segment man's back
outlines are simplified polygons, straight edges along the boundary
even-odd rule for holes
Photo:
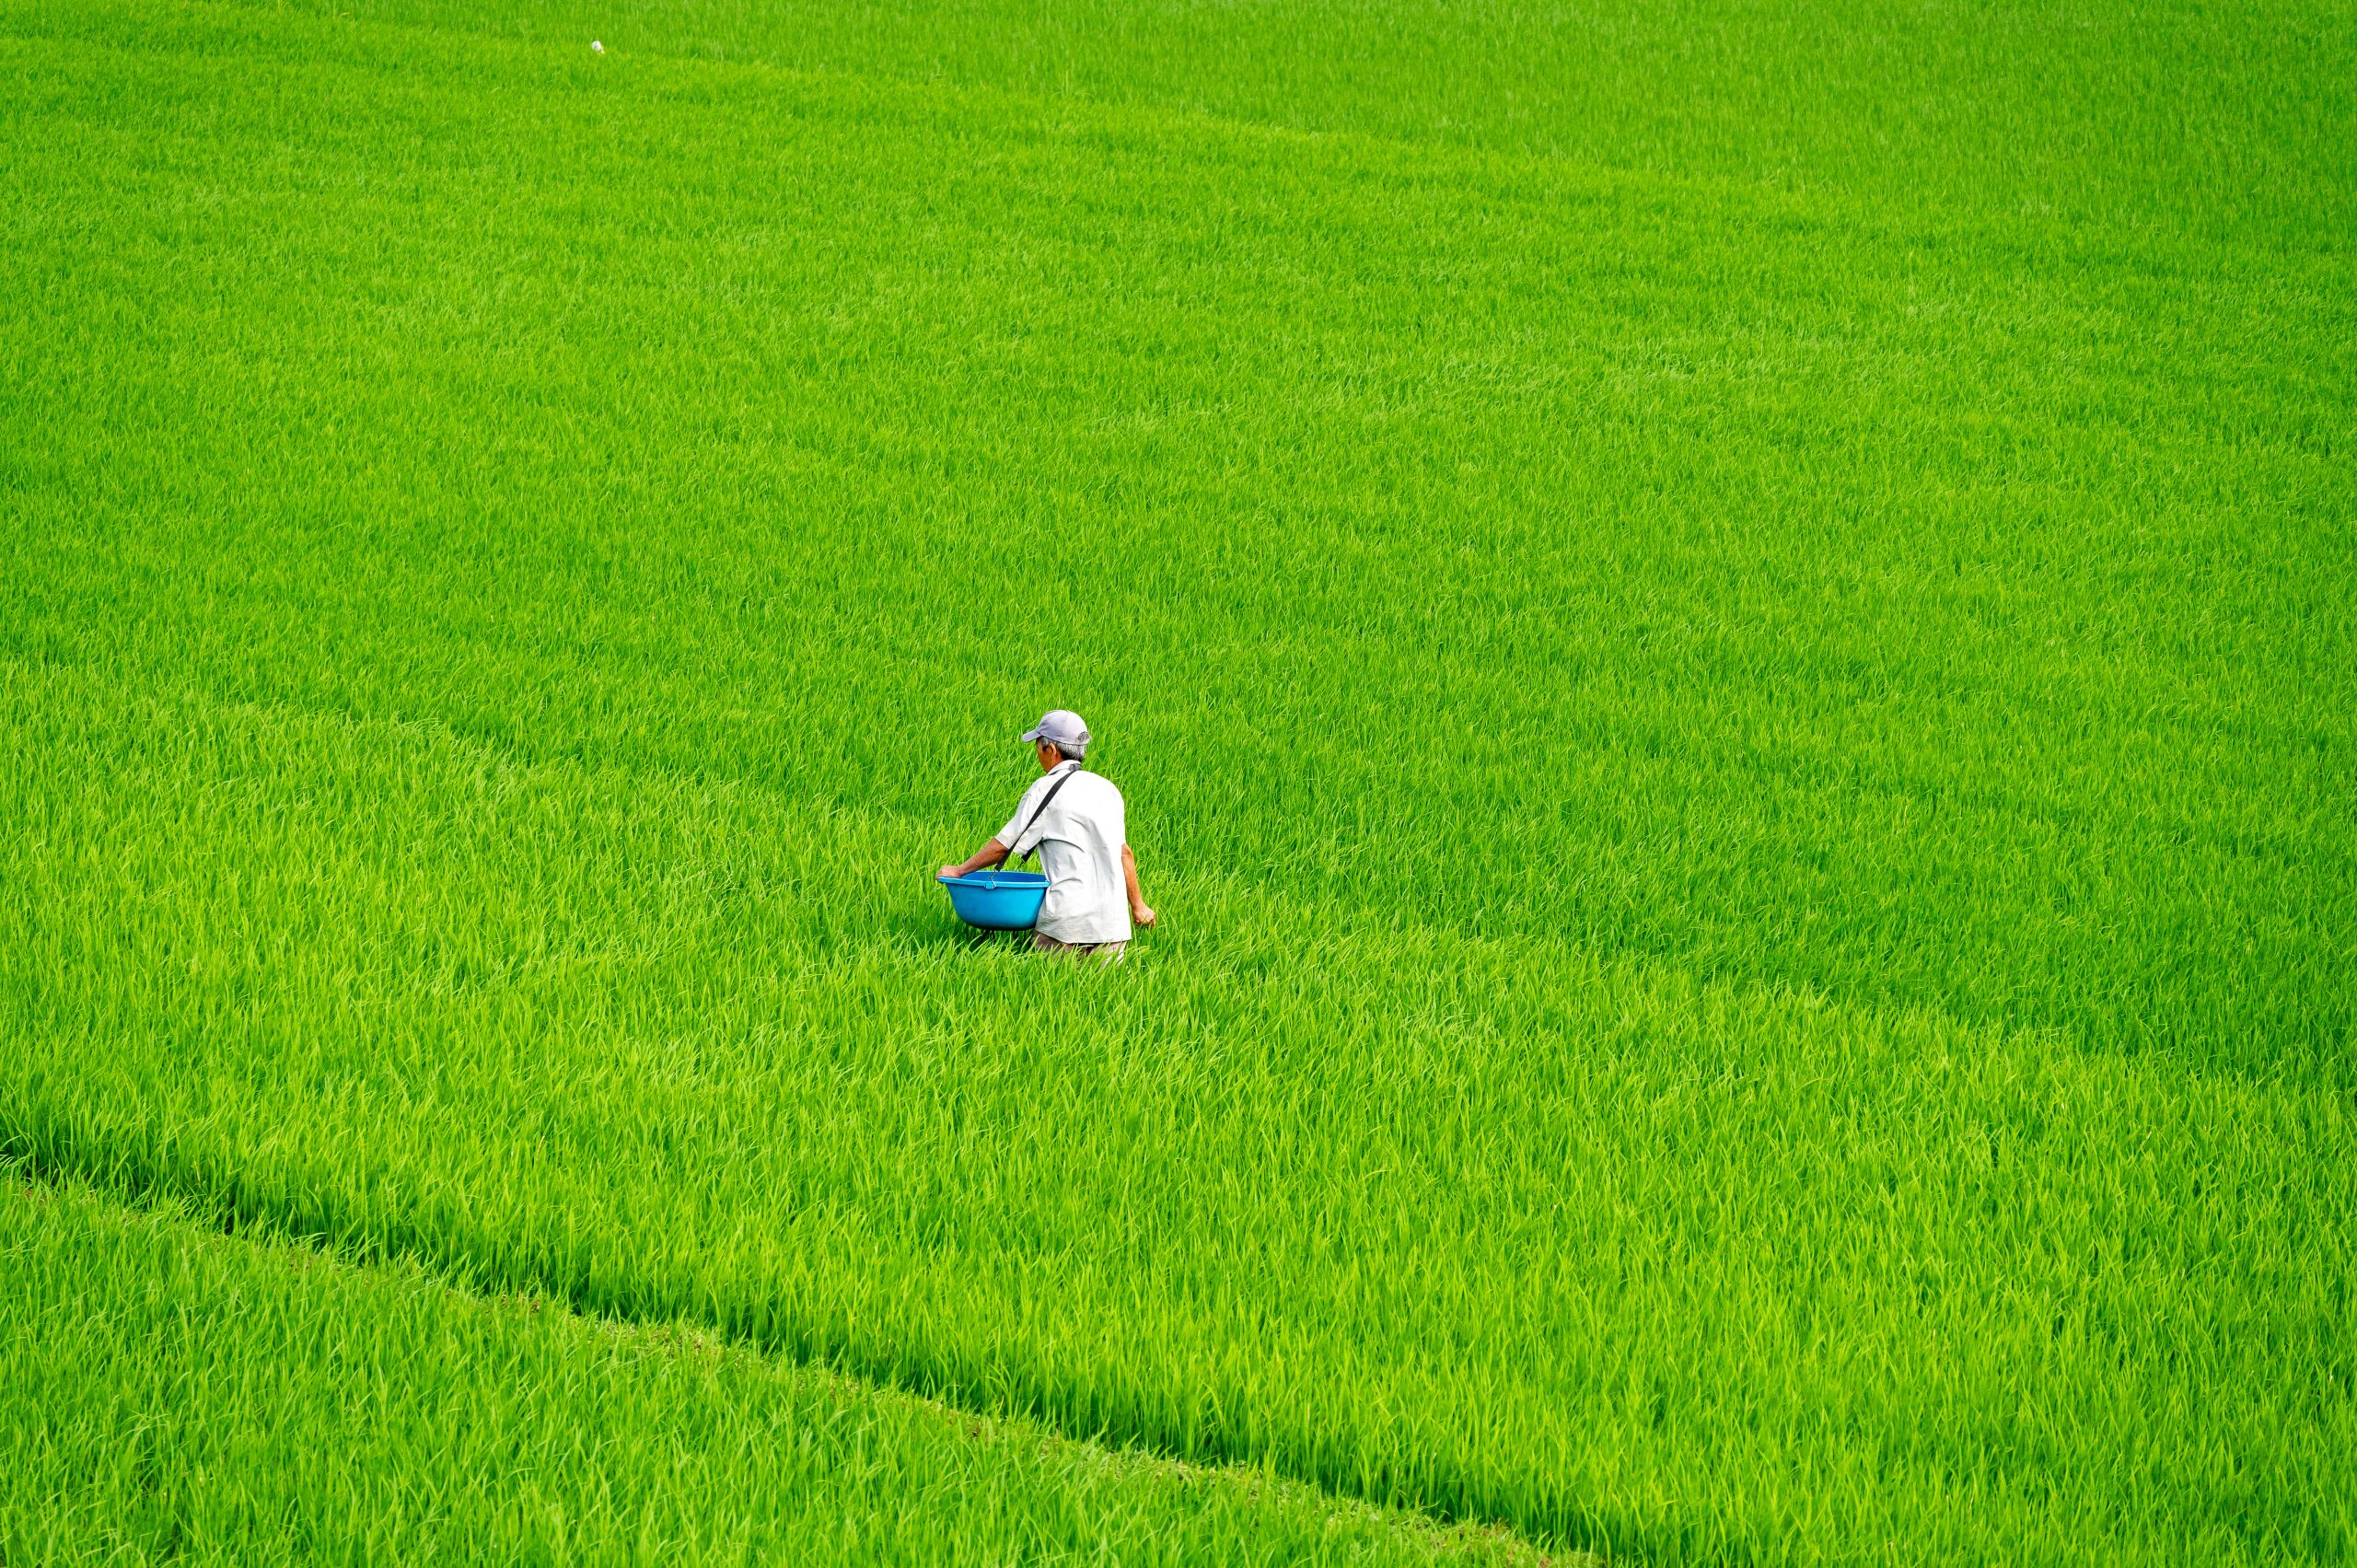
[[[1010,860],[1020,858],[1036,845],[1051,884],[1036,928],[1039,935],[1073,946],[1129,941],[1132,926],[1120,855],[1126,841],[1125,805],[1118,789],[1108,780],[1068,761],[1046,774],[1028,790],[998,839],[1006,845]]]

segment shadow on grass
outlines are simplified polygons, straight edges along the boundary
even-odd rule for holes
[[[1031,931],[988,931],[965,924],[945,912],[911,910],[889,912],[882,921],[883,931],[894,941],[926,956],[962,952],[1011,952],[1029,949]]]

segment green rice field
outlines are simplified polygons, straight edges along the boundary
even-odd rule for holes
[[[0,1562],[2344,1563],[2357,1551],[2357,14],[2349,0],[2160,4],[1325,0],[0,0]],[[1161,923],[1102,971],[971,938],[931,878],[999,827],[1035,766],[1016,736],[1051,705],[1086,715]]]

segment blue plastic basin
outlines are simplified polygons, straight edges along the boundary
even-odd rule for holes
[[[992,868],[972,873],[961,877],[937,877],[948,893],[955,912],[968,923],[986,930],[1020,930],[1034,927],[1049,886],[1049,877],[1040,873]]]

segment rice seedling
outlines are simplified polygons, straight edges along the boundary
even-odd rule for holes
[[[1264,1562],[1361,1563],[1538,1562],[1537,1554],[1492,1533],[1439,1530],[1254,1475],[1197,1470],[1072,1444],[1022,1422],[986,1421],[816,1373],[779,1367],[688,1330],[599,1325],[522,1296],[476,1301],[405,1267],[359,1272],[298,1249],[214,1236],[168,1212],[125,1212],[82,1187],[0,1188],[0,1322],[8,1343],[41,1347],[0,1361],[0,1553],[46,1564],[153,1559],[246,1563],[345,1560],[746,1562],[788,1554],[797,1562]]]

